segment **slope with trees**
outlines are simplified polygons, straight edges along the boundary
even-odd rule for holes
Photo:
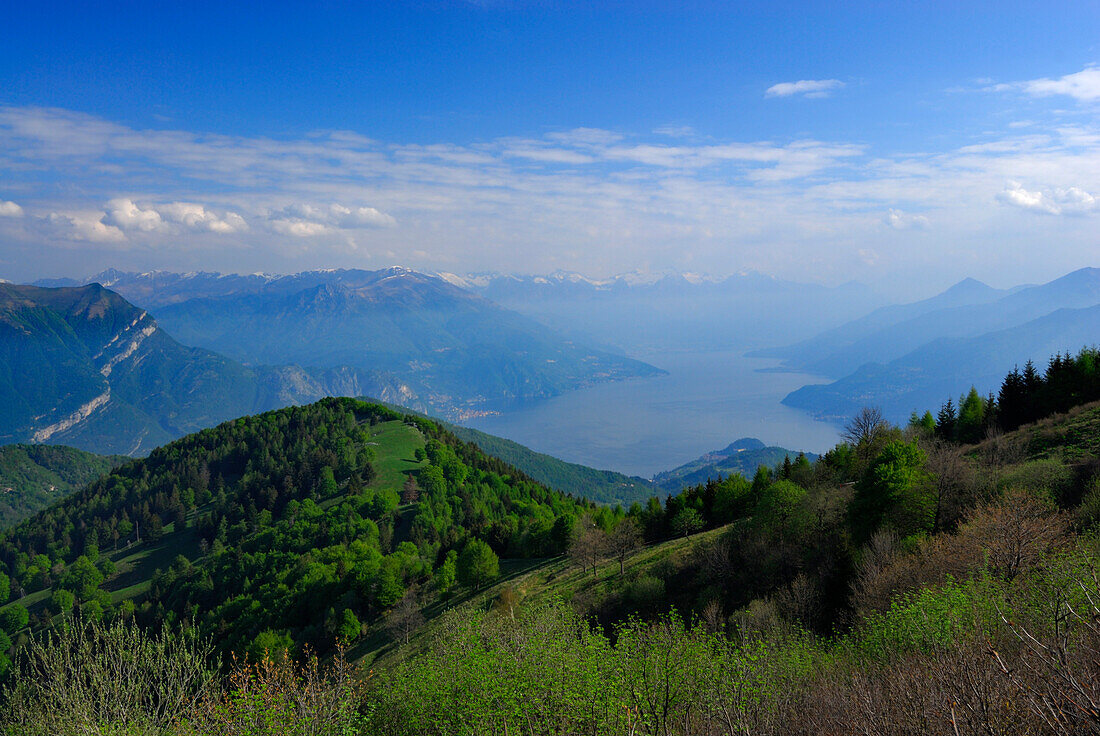
[[[296,407],[235,420],[181,439],[120,468],[0,536],[0,567],[10,579],[19,605],[31,610],[33,627],[50,626],[52,617],[77,615],[92,619],[134,616],[147,624],[195,622],[203,631],[215,634],[225,650],[260,652],[273,647],[328,649],[338,639],[359,640],[361,625],[376,623],[414,587],[444,595],[456,582],[478,588],[496,576],[496,558],[551,557],[564,551],[572,521],[590,505],[546,488],[429,421],[350,399],[329,399],[307,407]],[[402,504],[399,494],[410,475],[419,489],[417,500]]]
[[[10,526],[91,482],[91,481],[130,459],[122,456],[102,456],[63,446],[18,444],[0,447],[0,529]]]
[[[719,479],[734,473],[749,476],[754,474],[759,466],[773,467],[782,463],[799,462],[809,462],[817,458],[816,454],[796,452],[777,446],[768,446],[754,438],[742,438],[730,444],[724,449],[709,453],[674,469],[656,474],[652,480],[655,484],[668,491],[677,491],[686,486],[704,483],[711,478]]]
[[[629,476],[613,471],[595,469],[581,464],[567,462],[546,454],[536,452],[518,443],[467,427],[446,423],[442,423],[447,429],[465,441],[474,443],[485,452],[521,470],[544,485],[569,494],[583,497],[598,503],[628,505],[636,501],[642,501],[661,491],[657,484],[637,476]]]
[[[385,492],[370,486],[351,496],[339,492],[354,479],[331,462],[310,465],[315,497],[284,509],[268,526],[255,492],[271,484],[261,452],[246,472],[221,476],[248,508],[197,507],[195,530],[215,528],[208,556],[161,573],[136,617],[146,627],[192,620],[249,657],[347,636],[383,611],[392,650],[373,662],[371,677],[360,692],[338,685],[347,665],[337,655],[324,701],[295,688],[295,659],[275,659],[264,672],[282,672],[285,700],[247,701],[248,688],[275,681],[214,678],[211,694],[184,699],[194,723],[207,716],[203,696],[257,710],[217,712],[227,719],[283,712],[295,726],[344,718],[345,732],[366,734],[567,732],[677,734],[760,733],[1090,733],[1100,727],[1100,681],[1096,677],[1100,508],[1100,402],[1087,403],[1092,355],[1055,358],[1025,403],[1046,416],[1009,432],[987,421],[1001,401],[968,392],[954,412],[915,414],[908,426],[895,426],[874,408],[857,413],[838,446],[815,461],[760,468],[751,479],[735,474],[623,509],[585,505],[525,483],[494,482],[493,462],[420,419],[399,419],[382,408],[339,401],[278,413],[227,424],[219,437],[233,447],[276,417],[261,444],[278,468],[289,438],[312,437],[320,448],[375,420],[372,437],[352,438],[342,449],[356,454],[398,428],[416,427],[425,444],[411,447],[419,495],[415,505],[373,521],[381,539],[392,524],[389,552],[378,551],[378,575],[367,588],[343,589],[341,571],[367,569],[353,555],[374,537],[352,499]],[[53,542],[64,564],[45,573],[59,576],[51,598],[68,617],[96,618],[95,591],[110,574]],[[9,723],[27,724],[49,691],[19,673]],[[464,585],[467,606],[422,606],[421,590]],[[269,557],[313,539],[311,529],[333,541],[283,563]],[[5,547],[38,537],[49,511],[4,538]],[[73,545],[82,530],[61,525],[40,537],[48,545],[65,528]],[[418,550],[435,550],[433,565],[416,570]],[[569,553],[522,564],[511,556]],[[433,503],[437,482],[445,489],[446,506]],[[448,508],[464,525],[438,523]],[[414,470],[388,465],[396,480]],[[155,716],[135,707],[132,722]],[[285,526],[292,507],[304,521]],[[542,511],[508,519],[520,507]],[[342,604],[321,612],[316,600]],[[341,533],[355,537],[341,552]]]

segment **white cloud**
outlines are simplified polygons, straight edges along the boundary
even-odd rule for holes
[[[337,230],[351,230],[363,228],[388,228],[396,225],[395,218],[373,207],[365,206],[350,207],[337,203],[322,205],[299,202],[269,212],[267,216],[273,229],[277,232],[302,237],[311,237],[328,234]]]
[[[159,206],[159,211],[164,218],[195,231],[206,231],[222,234],[228,234],[242,232],[248,230],[248,225],[244,218],[234,212],[226,212],[222,217],[200,204],[181,202],[175,202]]]
[[[547,134],[547,139],[566,144],[599,146],[612,144],[623,139],[623,134],[603,129],[586,127],[580,127],[568,131],[554,132]]]
[[[332,204],[330,209],[337,224],[345,228],[368,227],[392,227],[396,225],[396,220],[392,216],[382,212],[375,208],[366,206],[350,208],[337,204]]]
[[[16,247],[47,260],[52,249],[71,239],[155,247],[164,267],[266,270],[327,264],[350,266],[399,260],[428,269],[574,270],[597,274],[633,270],[643,263],[654,269],[725,271],[746,266],[797,278],[875,278],[887,270],[967,252],[978,276],[1007,257],[1006,242],[1022,253],[1028,241],[1050,242],[1068,271],[1096,247],[1089,222],[1064,215],[1099,212],[1093,193],[1100,193],[1100,123],[1039,118],[1024,130],[1012,128],[1006,116],[1001,131],[982,131],[955,148],[898,153],[847,141],[791,140],[749,141],[620,134],[596,129],[569,130],[530,138],[500,138],[462,145],[385,143],[351,134],[320,133],[287,140],[219,136],[180,130],[139,130],[69,111],[0,107],[0,160],[19,173],[38,210],[60,213],[53,220],[0,218],[0,260],[16,261]],[[1006,205],[1063,217],[1005,218],[1006,208],[989,206],[993,194]],[[934,223],[938,237],[912,250],[895,246]],[[858,257],[859,249],[879,254],[872,267]],[[140,182],[157,182],[159,192],[140,194]],[[540,160],[514,155],[517,149],[537,150]],[[60,193],[51,183],[61,175],[71,185]],[[223,251],[228,232],[242,249]],[[1047,252],[1040,266],[1053,268],[1054,256]],[[188,248],[168,248],[186,234]],[[1020,270],[1019,258],[1002,268]],[[121,180],[126,193],[111,189]]]
[[[100,243],[114,243],[126,241],[126,237],[122,230],[115,226],[102,222],[103,213],[97,212],[59,213],[55,212],[45,217],[45,222],[63,238]]]
[[[1020,182],[1010,181],[998,197],[1003,202],[1024,209],[1053,215],[1070,214],[1083,214],[1097,209],[1097,199],[1090,193],[1077,187],[1056,188],[1050,191],[1034,190],[1026,190]]]
[[[680,138],[693,136],[696,132],[692,126],[686,125],[664,125],[657,127],[652,131],[656,134],[676,138]]]
[[[242,232],[248,229],[247,222],[236,212],[228,212],[220,216],[203,205],[189,202],[174,202],[162,204],[139,204],[128,198],[116,198],[109,201],[102,219],[104,223],[129,232],[156,232],[168,234],[177,234],[181,228],[195,232],[208,232],[220,234],[229,234]]]
[[[1100,100],[1100,66],[1090,66],[1079,72],[1066,75],[1055,79],[1044,78],[1021,82],[1016,85],[1029,94],[1042,97],[1046,96],[1061,95],[1069,96],[1081,102],[1092,102]]]
[[[510,148],[505,151],[505,155],[550,163],[571,164],[589,164],[595,161],[593,157],[574,150],[558,148],[529,146]]]
[[[129,199],[123,198],[111,199],[107,204],[106,213],[103,218],[104,223],[122,230],[133,230],[145,232],[152,232],[162,229],[165,224],[159,212],[152,208],[142,208]]]
[[[330,234],[332,231],[330,227],[322,223],[303,220],[275,219],[270,221],[271,227],[275,232],[282,234],[300,238],[307,238]]]
[[[842,81],[835,79],[826,79],[824,80],[801,80],[794,82],[778,83],[768,88],[765,92],[765,97],[787,97],[795,95],[800,95],[810,98],[819,98],[826,97],[833,91],[845,86]]]
[[[0,217],[21,217],[23,214],[23,208],[18,204],[12,201],[4,201],[0,200]]]
[[[926,216],[920,215],[913,215],[891,207],[888,211],[885,221],[888,226],[896,230],[921,229],[927,228],[929,224],[929,220]]]

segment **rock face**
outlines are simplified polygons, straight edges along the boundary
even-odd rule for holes
[[[383,374],[347,369],[312,371],[296,367],[249,367],[210,351],[182,346],[160,328],[152,316],[99,284],[68,288],[53,288],[0,284],[0,431],[0,444],[24,441],[62,443],[101,453],[139,454],[182,435],[234,417],[283,406],[313,401],[328,395],[373,394],[397,401],[411,393],[408,387]]]

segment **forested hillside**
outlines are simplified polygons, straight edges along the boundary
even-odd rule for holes
[[[49,445],[10,445],[0,447],[0,529],[10,526],[83,486],[130,459],[122,456],[102,456],[63,446]]]
[[[708,453],[691,462],[670,470],[656,474],[653,479],[654,483],[668,491],[677,491],[686,486],[702,484],[711,479],[717,479],[734,474],[753,476],[759,466],[775,467],[784,463],[807,463],[817,455],[797,452],[776,446],[767,446],[756,438],[741,438],[721,450]]]
[[[651,495],[661,495],[661,489],[652,482],[636,476],[629,476],[613,471],[595,469],[581,464],[567,462],[546,454],[536,452],[518,443],[466,427],[444,423],[447,428],[462,440],[474,443],[487,453],[521,470],[546,486],[603,504],[629,504],[648,499]]]
[[[48,625],[57,614],[96,619],[134,616],[149,626],[193,620],[228,652],[284,644],[297,650],[308,643],[316,652],[329,649],[337,637],[354,644],[366,625],[421,588],[442,594],[459,582],[478,588],[497,575],[498,558],[551,557],[564,552],[572,522],[588,504],[547,489],[426,420],[345,398],[238,419],[174,442],[116,470],[0,537],[0,562],[18,605],[30,610],[32,630]]]

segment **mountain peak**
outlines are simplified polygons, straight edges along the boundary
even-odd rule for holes
[[[1100,286],[1100,268],[1090,267],[1086,267],[1071,272],[1049,283],[1063,286]]]
[[[957,296],[965,294],[982,294],[994,291],[994,289],[985,283],[970,277],[967,277],[945,290],[942,294]]]

